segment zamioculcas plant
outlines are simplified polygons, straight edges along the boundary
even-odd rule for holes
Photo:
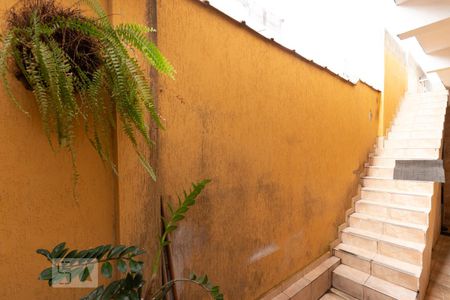
[[[154,29],[138,24],[122,24],[114,26],[109,22],[107,15],[96,0],[83,0],[96,14],[96,18],[88,18],[76,7],[65,8],[58,5],[52,0],[24,0],[19,7],[10,9],[7,20],[7,30],[2,36],[0,54],[0,78],[11,99],[22,109],[9,85],[8,69],[32,91],[42,120],[44,130],[50,143],[54,143],[55,137],[59,147],[65,148],[71,153],[75,181],[77,177],[74,142],[77,123],[83,124],[85,132],[99,156],[116,170],[111,158],[111,131],[115,126],[116,115],[124,132],[131,142],[143,166],[155,180],[156,175],[138,145],[138,136],[142,137],[147,145],[152,145],[149,131],[151,127],[144,116],[148,112],[156,126],[162,127],[160,118],[154,106],[150,82],[145,73],[138,64],[136,54],[140,53],[150,65],[160,72],[173,77],[174,69],[147,36]]]
[[[67,283],[77,277],[82,282],[88,278],[92,271],[95,264],[99,264],[101,273],[105,278],[112,279],[114,271],[120,273],[120,278],[111,282],[106,286],[99,286],[81,300],[117,300],[121,299],[138,300],[145,296],[145,300],[163,300],[175,284],[181,282],[192,283],[201,287],[215,300],[223,300],[223,294],[219,291],[219,287],[212,284],[206,275],[198,276],[192,272],[188,278],[178,278],[168,281],[155,292],[150,291],[143,296],[143,289],[145,282],[143,278],[144,263],[137,258],[145,252],[135,246],[119,246],[103,245],[94,248],[83,250],[71,250],[66,247],[66,243],[60,243],[51,251],[44,249],[38,249],[37,253],[43,255],[53,265],[40,272],[39,279],[47,281],[50,286],[63,282]],[[184,219],[187,212],[195,203],[198,196],[210,181],[204,180],[192,185],[190,193],[183,192],[183,200],[179,197],[178,207],[174,208],[168,204],[170,215],[164,219],[164,231],[159,240],[159,247],[151,269],[153,281],[160,269],[160,259],[164,248],[170,245],[168,235],[177,229],[179,222]]]

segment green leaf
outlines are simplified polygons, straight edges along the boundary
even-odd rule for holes
[[[141,271],[143,266],[143,262],[139,261],[130,260],[129,263],[129,265],[131,272],[137,273]]]
[[[133,253],[137,250],[137,247],[135,246],[129,246],[131,247],[127,247],[124,251],[121,252],[119,257],[122,257],[128,254]]]
[[[101,299],[104,300],[110,300],[116,293],[120,288],[122,284],[122,281],[120,280],[116,281],[114,281],[109,284],[105,289],[102,295]]]
[[[99,299],[102,294],[103,294],[104,290],[104,286],[102,285],[92,291],[86,296],[80,299],[83,300],[95,300]]]
[[[184,216],[180,214],[175,215],[172,219],[175,223],[176,222],[180,221],[184,219]]]
[[[132,288],[137,289],[141,288],[144,285],[145,281],[144,282],[142,273],[139,273],[135,274],[133,279],[132,280]]]
[[[194,281],[197,279],[197,275],[193,272],[191,272],[189,276],[190,281],[191,280],[195,280]]]
[[[55,247],[52,251],[50,255],[53,258],[58,258],[58,255],[63,252],[66,244],[67,243],[63,242],[61,243],[56,246]]]
[[[101,273],[107,278],[111,278],[112,276],[112,272],[113,272],[111,263],[109,262],[104,262],[101,268]]]
[[[40,273],[39,278],[39,280],[50,280],[52,277],[52,272],[53,268],[51,267],[45,269]]]
[[[205,274],[202,281],[200,282],[205,285],[206,284],[208,283],[208,276]]]
[[[117,258],[120,254],[126,247],[122,245],[117,245],[119,246],[114,246],[108,254],[107,257],[109,259],[113,258]]]
[[[73,250],[69,252],[65,257],[66,258],[74,258],[76,256],[77,252],[77,250]]]
[[[45,249],[38,249],[35,251],[39,254],[40,254],[44,256],[49,260],[51,260],[51,256],[49,251]]]
[[[109,251],[110,251],[112,246],[110,245],[104,245],[99,253],[98,252],[97,259],[101,260],[100,259]]]
[[[117,269],[121,272],[123,273],[127,271],[128,267],[127,269],[127,265],[126,262],[122,260],[118,260],[117,265]]]
[[[81,282],[83,282],[89,277],[90,273],[89,267],[85,267],[83,271],[80,275],[80,277],[79,277]]]

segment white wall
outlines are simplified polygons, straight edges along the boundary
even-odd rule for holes
[[[246,21],[247,25],[268,38],[273,38],[282,45],[290,49],[295,49],[297,53],[329,69],[342,77],[355,83],[359,80],[363,81],[379,90],[383,89],[383,60],[384,46],[383,1],[377,0],[276,0],[209,0],[210,4],[239,21]]]

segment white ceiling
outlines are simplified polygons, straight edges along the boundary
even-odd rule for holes
[[[415,38],[422,48],[425,54],[420,62],[426,73],[436,73],[440,78],[446,87],[450,88],[450,0],[395,0],[397,6],[390,17],[392,21],[391,27],[396,35],[403,40],[411,38]]]

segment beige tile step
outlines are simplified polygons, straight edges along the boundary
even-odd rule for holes
[[[439,120],[445,113],[445,111],[438,113],[434,113],[422,114],[421,112],[417,112],[413,114],[410,114],[404,113],[401,111],[397,113],[395,120],[398,121],[402,120],[403,121],[410,121],[412,120],[420,122],[427,122],[435,120]]]
[[[405,180],[399,180],[380,177],[374,177],[366,176],[362,178],[362,183],[363,187],[367,187],[389,189],[393,189],[408,192],[433,193],[434,187],[434,183],[432,182],[421,181]]]
[[[330,290],[330,292],[335,294],[341,297],[346,300],[357,300],[357,299],[347,294],[332,287]]]
[[[387,202],[378,201],[374,201],[367,199],[362,198],[355,203],[355,212],[368,215],[374,217],[389,219],[393,221],[409,223],[413,224],[426,225],[428,224],[428,220],[429,208],[417,207],[409,205],[405,205],[395,204]]]
[[[357,228],[347,227],[341,231],[341,239],[343,243],[357,247],[365,250],[371,252],[397,259],[407,263],[418,265],[422,265],[423,253],[425,246],[424,244],[407,241],[395,238],[382,234],[378,234]]]
[[[384,299],[389,300],[416,300],[418,296],[417,292],[402,287],[389,282],[378,278],[374,276],[370,276],[365,284],[364,296],[364,300],[369,300],[373,299],[382,300]]]
[[[342,243],[334,248],[334,255],[341,259],[342,264],[347,265],[355,269],[377,277],[381,279],[389,281],[406,288],[413,290],[418,290],[419,286],[422,269],[421,267],[388,257],[353,246]]]
[[[442,101],[428,102],[424,101],[420,102],[410,102],[406,101],[399,105],[399,111],[401,111],[403,109],[413,109],[432,108],[442,108],[447,107],[447,101]]]
[[[382,234],[396,238],[403,239],[409,241],[420,243],[426,243],[426,236],[427,226],[418,224],[400,221],[388,218],[380,217],[369,215],[362,213],[353,213],[349,218],[349,225],[352,227],[358,228],[380,234]]]
[[[438,139],[442,138],[442,130],[412,130],[410,131],[401,131],[389,132],[388,135],[388,139],[409,139],[414,138],[418,139],[433,138],[438,138]],[[396,123],[399,124],[401,123]]]
[[[346,299],[342,297],[337,295],[337,294],[329,292],[329,293],[326,294],[321,297],[320,300],[344,300]]]
[[[372,166],[368,165],[367,167],[366,165],[366,175],[370,177],[380,177],[392,179],[393,178],[394,168],[389,166]]]
[[[323,297],[319,299],[321,300],[357,300],[357,299],[345,293],[334,288],[331,288],[328,293],[322,296]]]
[[[369,165],[374,166],[381,166],[390,167],[394,168],[396,160],[434,160],[439,158],[434,155],[432,156],[434,157],[415,157],[397,156],[395,157],[391,156],[379,155],[372,153],[370,154],[369,155]]]
[[[422,139],[416,139],[412,138],[410,139],[388,139],[384,141],[384,148],[440,148],[442,140],[443,139],[434,139],[430,138]]]
[[[398,119],[398,117],[407,116],[422,116],[426,115],[431,116],[439,116],[446,113],[446,107],[437,107],[431,108],[421,106],[423,107],[412,107],[400,109],[396,116]]]
[[[405,94],[405,100],[402,102],[411,101],[427,102],[440,101],[445,102],[447,101],[448,93],[447,91],[438,91],[440,92],[433,91],[435,92],[415,93],[409,93]]]
[[[373,154],[370,154],[369,156],[368,165],[372,166],[383,167],[389,167],[394,168],[395,166],[395,162],[397,158],[387,157],[385,157]]]
[[[345,265],[339,265],[333,272],[332,281],[333,287],[351,296],[361,300],[380,299],[391,299],[412,300],[416,300],[417,293],[399,286],[380,279]]]
[[[397,132],[402,131],[406,131],[427,130],[432,130],[439,131],[443,130],[444,123],[439,121],[431,121],[433,122],[421,123],[413,122],[398,124],[394,123],[391,127],[390,131],[395,131]]]
[[[429,209],[431,206],[431,201],[432,193],[412,192],[407,192],[394,189],[375,188],[367,187],[363,187],[361,190],[361,200],[369,200],[373,202],[388,203],[395,205],[399,205],[420,208],[424,208]]]
[[[396,147],[388,147],[383,149],[377,149],[375,154],[382,156],[399,157],[420,158],[424,157],[437,158],[439,157],[440,149],[435,147],[416,147],[418,148],[410,147],[406,147],[402,148]]]
[[[403,118],[395,119],[392,123],[392,125],[389,131],[394,131],[393,128],[407,128],[407,131],[429,130],[432,131],[442,130],[445,120],[445,116],[444,116],[433,119],[415,118]]]

